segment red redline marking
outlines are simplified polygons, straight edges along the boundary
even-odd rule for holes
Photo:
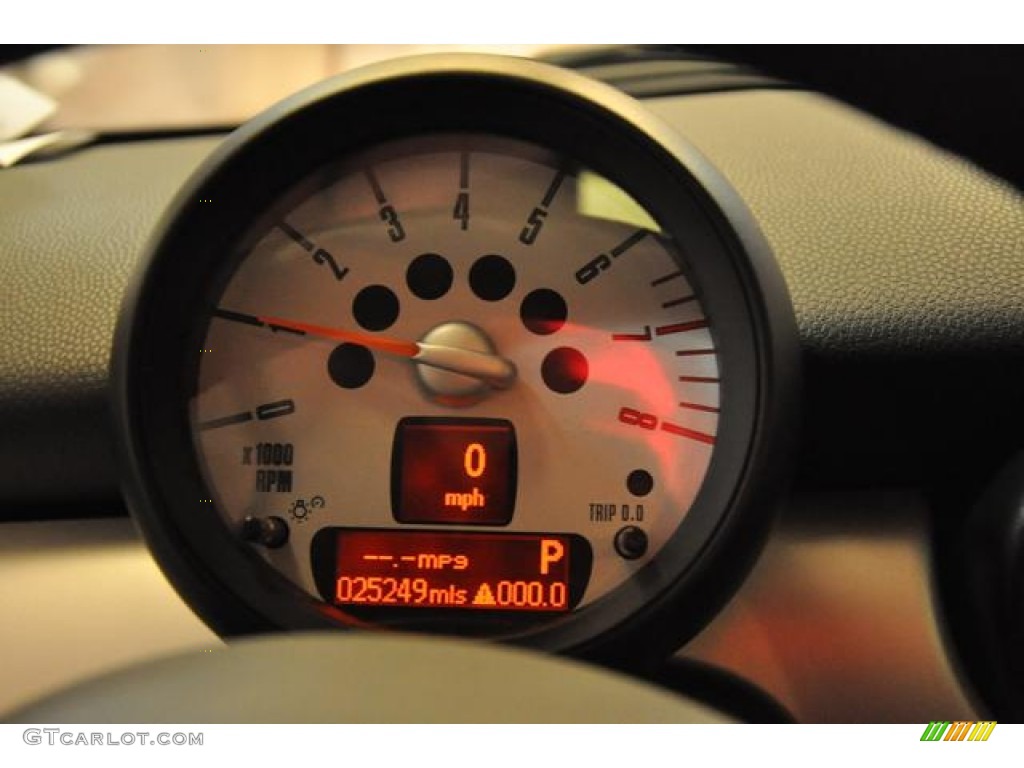
[[[661,425],[661,429],[669,433],[689,438],[695,441],[713,445],[715,442],[715,437],[705,433],[690,429],[668,422],[662,421]]]
[[[703,328],[707,328],[710,323],[705,319],[681,323],[655,327],[655,335],[660,336],[682,332],[686,332]]]
[[[680,402],[679,406],[683,408],[710,413],[718,413],[720,412],[718,407],[714,407],[701,404],[686,402]]]
[[[633,334],[628,333],[618,334],[612,334],[612,341],[647,341],[651,340],[650,326],[644,326],[644,332]]]
[[[718,377],[685,376],[679,376],[678,380],[682,382],[701,383],[716,383],[720,381]]]

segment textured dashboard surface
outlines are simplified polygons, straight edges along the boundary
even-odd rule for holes
[[[865,353],[920,353],[1001,350],[1024,351],[1024,199],[1019,192],[960,159],[859,112],[821,96],[800,92],[761,91],[647,101],[648,105],[703,151],[734,185],[754,213],[780,261],[792,295],[805,351],[842,355]]]
[[[0,323],[3,332],[0,359],[0,453],[5,466],[0,476],[0,499],[25,503],[59,503],[87,498],[112,498],[116,493],[111,432],[108,425],[106,384],[112,334],[124,288],[146,240],[165,206],[184,180],[218,142],[209,138],[101,146],[55,161],[17,167],[0,172]]]
[[[995,352],[1019,359],[1024,343],[1024,199],[1017,191],[927,144],[828,99],[803,92],[751,91],[648,101],[729,178],[752,209],[777,254],[792,293],[804,348],[813,355],[846,358]],[[0,172],[0,320],[5,331],[0,353],[0,503],[49,505],[117,498],[106,399],[106,379],[111,337],[123,288],[150,232],[170,198],[190,172],[217,145],[217,139],[181,139],[96,147],[63,159]]]

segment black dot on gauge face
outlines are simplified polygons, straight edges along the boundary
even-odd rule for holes
[[[364,386],[371,378],[375,370],[375,362],[372,352],[364,346],[350,343],[343,343],[334,349],[328,359],[327,367],[329,375],[336,385],[346,389],[354,389]]]
[[[367,330],[374,331],[384,330],[392,325],[398,317],[399,311],[399,302],[397,296],[389,288],[379,285],[373,285],[362,289],[355,297],[352,309],[353,315],[358,324]]]
[[[553,350],[547,354],[542,363],[541,372],[543,381],[552,391],[562,394],[572,393],[580,389],[586,382],[589,372],[589,366],[587,360],[583,354],[577,350],[567,347],[561,347]]]
[[[653,476],[647,471],[640,468],[629,473],[626,480],[627,489],[632,495],[640,497],[648,495],[653,490],[654,484]]]
[[[470,286],[476,296],[484,301],[497,301],[504,298],[513,290],[516,280],[515,270],[507,259],[499,255],[487,255],[478,259],[470,269],[469,278]]]
[[[406,275],[407,284],[411,292],[420,299],[427,300],[435,300],[446,294],[451,287],[453,280],[453,269],[447,260],[439,254],[425,253],[415,258],[408,267]]]
[[[548,335],[554,333],[560,329],[566,321],[568,312],[565,300],[555,291],[542,288],[530,292],[524,299],[521,305],[520,312],[522,321],[528,330],[538,335]]]

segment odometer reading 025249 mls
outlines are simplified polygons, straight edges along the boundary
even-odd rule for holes
[[[570,589],[572,550],[586,545],[563,535],[486,534],[442,532],[374,531],[342,529],[335,532],[337,537],[333,602],[340,605],[535,611],[565,611],[571,607],[570,596],[580,593],[579,589]]]

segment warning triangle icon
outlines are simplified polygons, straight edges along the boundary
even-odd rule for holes
[[[493,606],[497,604],[490,589],[488,584],[484,583],[479,588],[472,602],[473,605],[484,606]]]

